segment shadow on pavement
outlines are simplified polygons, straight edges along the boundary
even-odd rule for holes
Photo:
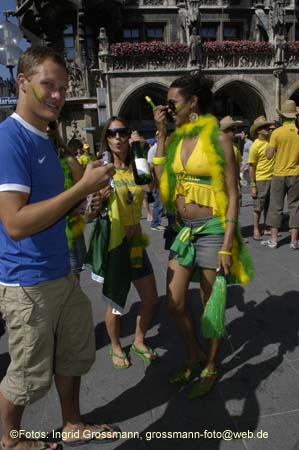
[[[188,402],[186,395],[189,390],[189,386],[178,387],[170,386],[168,382],[169,376],[173,369],[179,366],[182,358],[182,348],[165,306],[163,306],[159,335],[153,339],[152,343],[163,343],[166,351],[159,362],[148,367],[142,380],[106,405],[91,411],[87,416],[87,420],[110,420],[118,422],[128,421],[141,414],[157,409],[152,415],[162,416],[141,433],[141,439],[126,440],[113,448],[120,450],[172,450],[176,448],[183,450],[198,450],[199,446],[205,450],[219,450],[222,439],[193,439],[157,438],[152,437],[154,432],[197,432],[230,430],[235,431],[256,430],[259,422],[260,408],[257,392],[259,387],[283,361],[285,353],[293,350],[298,344],[299,312],[298,291],[290,291],[280,296],[270,296],[257,305],[254,301],[244,302],[244,289],[239,286],[230,286],[229,291],[228,308],[236,307],[242,315],[227,324],[227,337],[223,343],[219,357],[220,377],[215,389],[208,396]],[[201,312],[198,290],[192,289],[188,292],[192,314],[199,326]],[[235,402],[233,409],[227,407],[228,402]]]

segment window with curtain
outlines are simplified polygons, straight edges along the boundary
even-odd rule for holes
[[[241,38],[241,26],[240,24],[236,24],[230,23],[231,24],[226,24],[224,25],[223,34],[223,40],[240,40]]]
[[[140,37],[140,28],[136,26],[131,26],[133,27],[125,27],[123,30],[123,37],[124,41],[131,42],[137,42],[141,40]]]
[[[201,34],[202,42],[208,42],[217,40],[217,34],[218,24],[214,24],[210,23],[212,24],[203,24],[201,28]]]
[[[158,24],[145,24],[145,37],[146,41],[164,41],[164,25]]]

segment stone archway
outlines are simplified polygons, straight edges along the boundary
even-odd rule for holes
[[[284,103],[286,100],[291,99],[295,101],[297,106],[299,106],[299,82],[296,78],[296,81],[292,83],[289,83],[289,85],[287,89],[285,90],[284,95],[282,99],[282,103]]]
[[[290,99],[295,101],[296,102],[296,106],[299,107],[299,88],[297,88],[293,93],[290,98]]]
[[[153,119],[153,115],[151,107],[145,100],[145,96],[150,96],[150,97],[155,105],[165,104],[168,86],[153,82],[147,82],[136,88],[126,99],[122,104],[119,109],[118,115],[125,118],[129,123],[132,129],[136,129],[142,133],[146,138],[151,137],[155,134],[156,128]]]
[[[233,118],[244,121],[244,125],[250,125],[256,117],[263,115],[268,116],[269,119],[272,118],[271,109],[266,100],[265,93],[256,86],[251,83],[238,78],[234,79],[229,78],[216,84],[214,90],[214,114],[220,119],[227,115],[231,115]]]

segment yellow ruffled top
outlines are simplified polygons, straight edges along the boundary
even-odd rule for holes
[[[206,153],[202,150],[202,142],[200,138],[198,138],[196,145],[186,163],[185,168],[182,163],[181,154],[183,138],[179,143],[173,165],[173,169],[177,180],[176,184],[175,197],[181,195],[185,197],[185,203],[194,203],[213,208],[213,215],[218,215],[215,193],[211,184],[211,179],[212,173]]]
[[[144,191],[143,187],[135,184],[132,168],[116,168],[116,172],[113,178],[114,183],[117,197],[120,219],[124,226],[136,225],[140,222],[141,216],[142,205],[144,197]]]

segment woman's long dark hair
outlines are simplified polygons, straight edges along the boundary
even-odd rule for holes
[[[180,89],[181,95],[188,101],[194,94],[198,100],[198,109],[201,114],[206,114],[209,110],[211,106],[213,97],[212,89],[213,81],[205,77],[199,73],[190,75],[186,75],[174,80],[170,86],[170,88],[176,88]]]
[[[101,155],[106,151],[108,151],[111,155],[111,161],[114,162],[114,159],[113,154],[110,149],[108,144],[106,135],[107,131],[107,130],[110,126],[112,122],[117,121],[121,122],[124,126],[126,128],[129,130],[129,125],[127,121],[123,118],[119,116],[112,116],[112,117],[108,119],[103,129],[101,137],[100,148],[100,155]],[[128,167],[130,164],[130,147],[128,142],[128,150],[127,157],[125,162]]]

